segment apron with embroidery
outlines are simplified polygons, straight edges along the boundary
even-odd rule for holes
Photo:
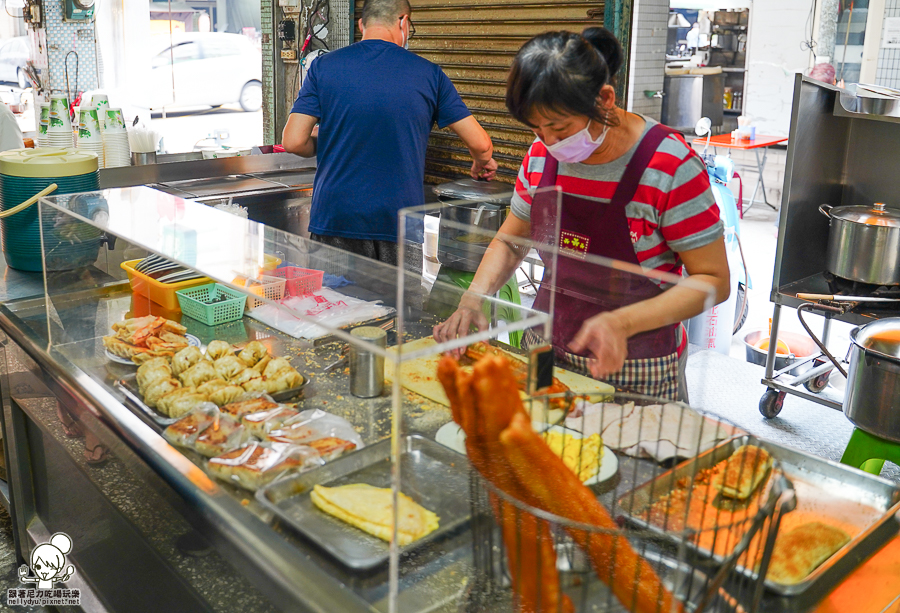
[[[548,312],[550,303],[550,293],[555,290],[552,343],[556,357],[577,372],[589,376],[589,353],[575,354],[568,351],[568,345],[580,329],[584,321],[600,313],[610,311],[657,296],[664,290],[645,277],[584,261],[588,254],[640,265],[632,241],[625,207],[633,198],[642,177],[658,147],[672,131],[657,124],[645,134],[628,164],[609,204],[602,204],[580,197],[562,193],[561,213],[557,212],[558,192],[541,190],[557,185],[558,161],[548,153],[545,159],[544,171],[531,207],[532,239],[539,245],[559,245],[560,251],[555,275],[546,271],[534,304],[536,309]],[[618,388],[642,394],[675,400],[678,395],[678,378],[677,330],[679,323],[632,336],[628,340],[626,362],[621,370],[604,379]],[[526,347],[545,342],[530,329],[522,340]],[[559,213],[560,237],[553,237]],[[542,260],[547,261],[547,254],[538,247]]]

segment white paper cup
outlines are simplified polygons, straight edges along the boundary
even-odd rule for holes
[[[79,129],[78,136],[79,142],[87,142],[96,143],[102,148],[102,139],[97,112],[96,108],[82,108],[79,113]]]

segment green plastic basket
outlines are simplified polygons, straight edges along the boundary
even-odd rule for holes
[[[176,295],[183,314],[202,322],[209,326],[213,326],[242,319],[246,300],[246,295],[222,285],[214,283],[176,291]],[[228,299],[212,304],[208,303],[221,295],[227,296]]]

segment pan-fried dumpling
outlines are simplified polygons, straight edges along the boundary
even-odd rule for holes
[[[215,369],[212,363],[202,360],[181,374],[182,383],[186,386],[191,387],[198,387],[204,383],[215,379],[220,378]]]
[[[209,395],[218,390],[229,385],[224,379],[218,378],[206,382],[199,386],[198,386],[197,390],[202,393]]]
[[[227,380],[230,380],[247,368],[246,364],[237,357],[233,355],[229,355],[218,359],[213,363],[218,376]]]
[[[239,354],[238,357],[244,361],[247,365],[252,367],[256,364],[268,354],[266,347],[258,341],[252,341],[247,344]]]
[[[167,359],[162,357],[158,357],[147,361],[137,368],[136,379],[140,391],[145,390],[149,385],[158,380],[171,378],[173,374],[172,370]]]
[[[192,366],[199,362],[203,357],[202,352],[196,346],[190,346],[177,352],[172,360],[173,373],[177,376],[187,370]]]
[[[247,392],[268,392],[268,387],[267,382],[262,378],[256,378],[250,380],[242,385],[243,389]]]
[[[254,365],[253,364],[252,369],[262,374],[265,370],[265,369],[271,361],[272,357],[267,354]]]
[[[242,385],[250,380],[262,377],[260,373],[250,368],[245,368],[245,369],[232,378],[230,382],[235,385]]]
[[[175,379],[168,378],[155,381],[148,386],[144,391],[144,401],[150,408],[156,408],[159,401],[163,396],[181,388],[181,384]]]
[[[207,348],[207,356],[210,360],[215,361],[221,358],[229,355],[233,355],[234,351],[230,344],[226,342],[218,340],[211,341]]]
[[[160,412],[173,418],[179,418],[185,415],[198,405],[208,400],[207,395],[200,393],[193,387],[186,387],[174,391],[162,397],[157,403],[157,407]]]
[[[294,369],[282,371],[272,378],[266,379],[267,391],[272,394],[299,387],[304,382],[304,378]]]
[[[270,378],[274,377],[280,371],[293,368],[288,360],[284,358],[276,358],[270,362],[263,373],[265,377]]]
[[[242,387],[235,385],[227,385],[211,393],[208,399],[218,406],[222,406],[234,402],[246,392]]]

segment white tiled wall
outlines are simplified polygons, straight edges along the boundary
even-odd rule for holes
[[[646,115],[659,121],[661,109],[661,98],[647,98],[643,92],[648,91],[654,92],[663,90],[663,85],[669,4],[668,0],[638,0],[635,4],[634,28],[632,41],[633,47],[631,57],[631,97],[629,110]]]

